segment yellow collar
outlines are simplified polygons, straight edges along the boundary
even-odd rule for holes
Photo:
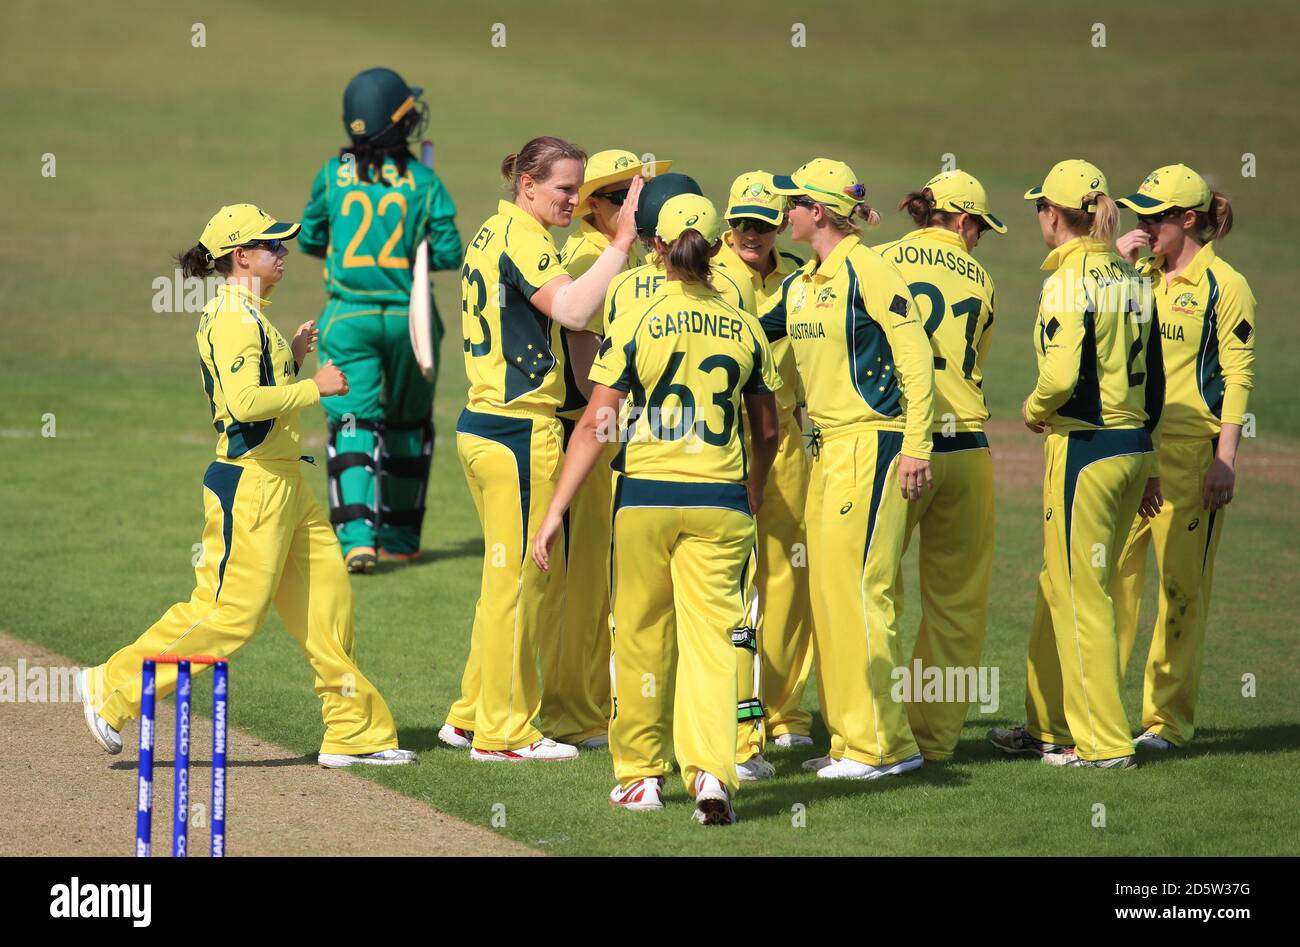
[[[811,259],[807,265],[806,276],[820,276],[826,279],[831,279],[835,277],[850,252],[860,245],[860,240],[855,234],[849,234],[839,242],[829,256],[818,265],[815,258]]]
[[[610,239],[596,227],[584,219],[580,220],[579,234],[584,238],[589,240],[602,250],[610,245]]]
[[[935,242],[949,244],[967,253],[965,242],[957,232],[941,227],[927,227],[910,232],[903,237],[902,241],[924,239]]]
[[[1209,268],[1217,259],[1217,252],[1214,248],[1214,242],[1210,241],[1203,245],[1188,264],[1171,282],[1182,281],[1191,284],[1198,284],[1202,279]],[[1154,268],[1163,275],[1165,268],[1165,258],[1158,255],[1155,259]]]
[[[1090,236],[1079,236],[1057,247],[1049,253],[1040,267],[1043,271],[1053,271],[1060,268],[1069,257],[1076,253],[1100,253],[1109,252],[1110,248],[1105,242],[1097,240]]]
[[[498,213],[540,233],[550,236],[549,230],[536,218],[513,202],[501,200],[498,206]]]
[[[255,294],[245,284],[227,281],[224,285],[225,291],[240,297],[260,311],[269,305],[270,301]]]
[[[664,292],[698,296],[715,295],[708,287],[701,284],[684,282],[679,280],[666,280],[661,286],[660,291]]]

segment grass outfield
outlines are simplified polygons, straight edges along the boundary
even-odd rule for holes
[[[7,212],[0,242],[0,627],[89,664],[101,661],[191,590],[191,549],[201,533],[200,480],[214,441],[195,363],[193,314],[153,312],[153,283],[219,204],[249,199],[284,219],[299,215],[318,165],[341,144],[340,90],[356,70],[385,63],[428,91],[440,173],[458,203],[463,237],[495,208],[498,160],[536,133],[564,134],[591,150],[624,146],[674,159],[720,200],[733,175],[756,166],[782,172],[819,153],[848,160],[868,184],[868,200],[887,210],[936,171],[945,152],[984,181],[1011,234],[987,237],[978,254],[998,283],[999,314],[985,384],[999,432],[999,528],[986,664],[1001,667],[1001,708],[969,720],[955,764],[869,785],[819,781],[797,768],[803,754],[772,752],[781,779],[742,790],[736,829],[703,835],[688,823],[684,790],[673,780],[665,813],[632,817],[603,803],[613,779],[605,753],[557,767],[484,767],[437,745],[435,733],[458,688],[479,579],[482,541],[450,436],[464,399],[455,280],[440,274],[437,297],[450,329],[436,408],[438,431],[422,563],[355,582],[359,660],[394,708],[405,745],[424,752],[419,766],[363,774],[469,821],[487,825],[503,803],[506,835],[563,854],[792,853],[1296,854],[1300,817],[1293,803],[1300,739],[1294,617],[1299,612],[1300,416],[1288,384],[1300,326],[1288,313],[1300,247],[1288,183],[1300,153],[1291,95],[1300,78],[1292,46],[1300,15],[1291,3],[1185,4],[1157,28],[1158,8],[1108,2],[884,5],[746,3],[733,9],[569,3],[473,8],[390,2],[368,20],[365,5],[305,3],[136,3],[120,9],[23,0],[7,4],[0,70],[0,180]],[[1123,193],[1155,166],[1184,160],[1232,196],[1239,226],[1222,251],[1249,279],[1260,304],[1256,439],[1245,441],[1239,488],[1221,545],[1194,746],[1128,773],[1068,772],[998,759],[981,738],[986,727],[1021,719],[1025,645],[1041,548],[1034,443],[1010,424],[1035,374],[1029,340],[1044,250],[1023,192],[1061,157],[1090,158]],[[233,723],[305,754],[318,746],[321,726],[306,664],[275,616],[233,664]],[[285,331],[320,312],[319,264],[295,253],[269,315]],[[1140,668],[1135,660],[1125,691],[1132,720],[1140,702]],[[911,229],[889,211],[874,243]],[[791,21],[807,24],[809,49],[790,48]],[[506,49],[489,45],[492,23],[506,24]],[[909,649],[917,620],[914,595],[903,626]],[[1106,24],[1107,48],[1091,47],[1091,25]],[[1245,152],[1257,156],[1258,178],[1240,176]],[[57,177],[40,176],[42,154],[56,155]],[[205,23],[207,47],[191,47],[193,23]],[[1242,697],[1242,675],[1256,675],[1258,696]],[[1189,107],[1173,113],[1163,105],[1180,89]],[[323,414],[308,416],[320,456]],[[45,414],[55,415],[57,437],[39,436]],[[1092,828],[1094,804],[1106,805],[1106,828]],[[257,827],[231,823],[232,844]],[[311,475],[323,501],[324,472]]]

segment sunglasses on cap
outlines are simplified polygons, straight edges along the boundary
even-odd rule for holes
[[[629,189],[625,189],[609,192],[596,192],[591,196],[605,200],[615,206],[622,206],[629,195]]]
[[[1185,208],[1173,207],[1160,212],[1148,215],[1137,214],[1137,222],[1142,225],[1155,225],[1176,217],[1179,217],[1185,213]]]
[[[284,244],[283,240],[277,239],[268,239],[266,240],[255,240],[245,244],[241,244],[240,247],[246,249],[252,249],[263,248],[272,253],[277,253]]]
[[[778,225],[752,218],[738,218],[728,220],[729,227],[738,232],[751,231],[760,235],[770,234],[776,230]]]

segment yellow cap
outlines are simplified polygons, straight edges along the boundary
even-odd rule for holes
[[[643,165],[641,158],[628,150],[612,149],[596,153],[589,157],[585,166],[584,181],[579,190],[579,209],[585,207],[587,199],[596,191],[608,185],[630,180],[639,175],[651,178],[668,170],[672,164],[671,160],[657,161]]]
[[[778,226],[784,221],[784,198],[773,189],[773,175],[764,171],[753,171],[739,175],[731,185],[725,217],[729,220],[740,218],[753,218]]]
[[[239,246],[259,239],[291,239],[297,235],[300,227],[299,223],[286,223],[278,222],[253,204],[236,204],[224,206],[209,220],[200,238],[200,243],[214,259],[223,257]]]
[[[696,230],[711,246],[719,240],[722,229],[722,221],[714,206],[707,198],[692,194],[680,194],[668,200],[660,210],[656,233],[666,244],[674,241],[687,229]]]
[[[943,211],[971,214],[982,218],[994,232],[1007,233],[1007,227],[989,211],[985,190],[978,180],[962,170],[953,170],[939,173],[926,183],[925,188],[931,190],[936,208]]]
[[[1024,199],[1033,200],[1042,197],[1059,206],[1072,209],[1085,209],[1091,212],[1095,211],[1095,205],[1085,206],[1085,197],[1095,191],[1108,194],[1108,186],[1104,174],[1094,165],[1082,159],[1069,159],[1056,164],[1050,171],[1042,185],[1030,188],[1024,195]]]
[[[1201,176],[1184,164],[1160,167],[1146,176],[1137,193],[1118,199],[1117,203],[1126,206],[1140,214],[1153,214],[1174,207],[1204,211],[1210,209],[1212,197],[1211,189]]]
[[[852,169],[846,163],[824,158],[814,158],[788,176],[778,175],[773,176],[773,188],[778,194],[802,195],[830,207],[842,216],[850,216],[856,206],[865,200],[866,189],[858,180]]]

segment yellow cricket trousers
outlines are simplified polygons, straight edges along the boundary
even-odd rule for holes
[[[538,671],[539,648],[544,635],[558,633],[566,572],[562,537],[552,557],[550,573],[540,571],[530,555],[531,540],[553,497],[563,456],[561,424],[553,416],[526,414],[498,414],[464,409],[457,424],[457,448],[484,535],[484,561],[479,599],[476,605],[468,658],[462,678],[460,698],[452,705],[445,722],[474,733],[473,747],[483,750],[511,750],[529,746],[543,736],[533,723],[541,708],[541,683]]]
[[[875,766],[894,764],[917,754],[918,748],[909,724],[905,704],[892,698],[893,671],[903,662],[894,594],[904,544],[908,510],[896,478],[903,433],[855,425],[820,431],[821,447],[813,461],[806,515],[817,671],[823,716],[831,735],[830,755]]]
[[[1111,591],[1115,604],[1122,670],[1126,667],[1136,639],[1149,548],[1154,547],[1159,584],[1157,617],[1145,669],[1141,729],[1153,731],[1178,746],[1184,745],[1194,737],[1194,716],[1216,552],[1223,529],[1225,509],[1208,512],[1201,503],[1204,480],[1217,451],[1217,438],[1162,437],[1159,450],[1161,482],[1165,505],[1151,521],[1137,516],[1132,525]]]
[[[777,454],[766,483],[762,507],[756,517],[757,537],[754,576],[754,598],[751,622],[756,638],[758,673],[754,673],[752,656],[742,648],[737,649],[740,705],[737,761],[742,763],[763,750],[764,739],[790,733],[809,736],[812,716],[802,708],[803,695],[812,666],[811,621],[804,512],[808,488],[809,462],[800,425],[792,413],[783,418]],[[745,720],[746,708],[763,716]]]
[[[162,654],[229,656],[253,638],[272,603],[311,663],[326,729],[320,752],[355,756],[397,747],[395,724],[386,703],[355,663],[351,588],[333,527],[295,461],[214,461],[206,470],[203,486],[205,521],[201,556],[195,568],[196,586],[188,602],[178,603],[140,637],[89,673],[90,690],[98,712],[116,730],[139,715],[142,660]],[[175,689],[176,665],[160,665],[157,670],[158,697]],[[194,666],[194,674],[206,672],[207,666]]]
[[[699,770],[713,775],[735,793],[736,679],[735,633],[745,628],[748,620],[747,569],[756,537],[743,484],[668,482],[618,476],[614,489],[611,584],[614,633],[613,658],[614,710],[608,733],[616,777],[621,785],[670,772],[669,752],[674,752],[689,794]]]
[[[1120,668],[1115,609],[1109,590],[1155,459],[1149,434],[1140,428],[1050,433],[1045,441],[1044,522],[1044,564],[1039,583],[1039,599],[1030,643],[1026,697],[1027,732],[1046,742],[1075,745],[1078,756],[1089,761],[1133,755],[1133,744],[1120,693]]]
[[[916,526],[920,525],[919,582],[923,610],[911,662],[921,661],[923,668],[978,668],[985,636],[993,565],[995,506],[991,457],[984,432],[958,432],[951,435],[935,434],[931,459],[933,488],[924,492],[920,500],[908,503],[907,542]],[[927,702],[915,693],[907,708],[911,729],[926,760],[940,761],[951,759],[972,699],[958,702],[952,693],[939,702]],[[903,604],[902,573],[900,569],[896,606],[901,615]]]
[[[562,742],[575,744],[606,733],[610,714],[609,562],[611,531],[612,472],[608,463],[617,455],[620,444],[611,441],[575,496],[565,520],[567,572],[569,576],[563,598],[561,625],[557,633],[544,635],[541,641],[542,690],[541,725],[546,735]],[[563,422],[567,434],[573,422]]]

